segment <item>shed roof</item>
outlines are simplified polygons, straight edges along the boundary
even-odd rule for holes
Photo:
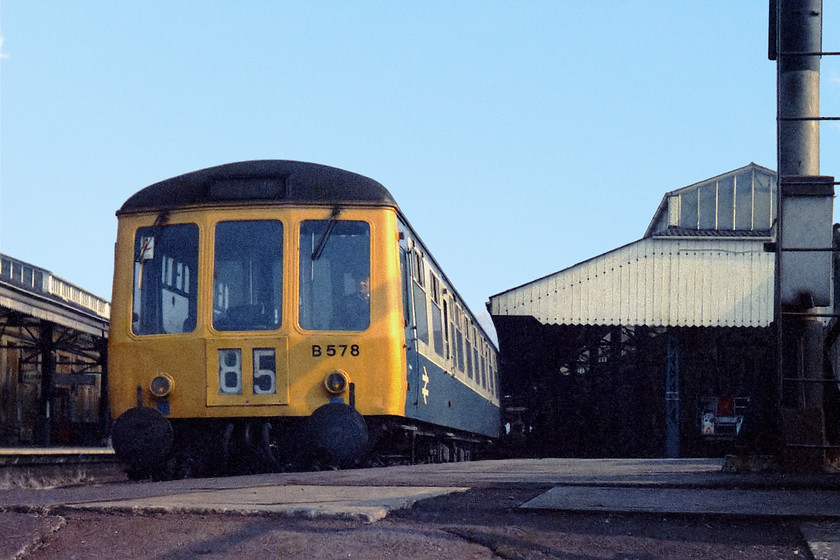
[[[756,232],[765,236],[771,229],[775,220],[777,189],[776,172],[751,162],[746,166],[688,186],[665,193],[644,236],[667,235],[670,228],[678,228],[684,234],[694,231],[698,234],[727,235],[731,232]]]
[[[774,253],[764,252],[761,238],[745,239],[697,237],[693,238],[650,238],[643,239],[490,298],[490,315],[531,315],[544,324],[589,325],[634,325],[688,327],[767,327],[773,320]]]
[[[633,325],[687,327],[767,327],[773,320],[774,266],[775,255],[764,251],[764,242],[772,239],[772,229],[775,218],[776,177],[773,171],[750,162],[747,166],[665,194],[643,238],[560,271],[490,297],[489,309],[492,316],[530,315],[545,324],[572,325]]]

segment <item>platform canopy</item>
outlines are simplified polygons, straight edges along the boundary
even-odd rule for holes
[[[642,239],[491,297],[489,307],[492,316],[531,316],[546,325],[601,325],[695,327],[767,327],[773,320],[774,286],[774,253],[765,251],[764,244],[773,239],[777,190],[776,174],[772,170],[751,163],[745,167],[666,193]]]
[[[100,337],[107,337],[109,323],[110,307],[109,302],[68,282],[46,270],[0,253],[0,320],[9,313],[35,321],[45,321]]]

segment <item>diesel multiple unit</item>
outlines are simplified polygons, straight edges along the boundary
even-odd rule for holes
[[[499,435],[498,363],[495,348],[385,188],[371,179],[332,167],[292,161],[271,160],[233,163],[190,173],[151,185],[129,198],[119,210],[109,346],[109,400],[115,420],[112,435],[115,452],[135,476],[175,477],[196,474],[272,470],[314,463],[343,466],[364,462],[468,460],[478,445]]]

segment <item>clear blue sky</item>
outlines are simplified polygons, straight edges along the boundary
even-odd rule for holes
[[[641,238],[663,193],[753,162],[775,169],[775,64],[767,59],[767,4],[766,0],[536,1],[202,1],[170,0],[82,1],[2,0],[0,7],[0,251],[42,267],[98,295],[110,298],[116,210],[129,195],[149,184],[188,171],[239,160],[274,158],[317,162],[362,173],[386,185],[474,312],[481,312],[490,296]],[[823,59],[823,115],[840,115],[840,61]],[[840,126],[822,125],[822,174],[840,176]],[[825,2],[824,50],[840,50],[840,5]]]

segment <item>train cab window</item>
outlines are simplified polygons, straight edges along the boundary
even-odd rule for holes
[[[300,282],[299,323],[302,328],[313,330],[359,331],[366,330],[370,324],[370,226],[367,222],[329,219],[303,221],[300,231]]]
[[[275,220],[257,221],[231,221],[218,223],[215,227],[213,301],[213,327],[220,331],[249,331],[274,330],[281,325],[283,224]]]
[[[173,225],[138,228],[135,238],[135,248],[132,331],[137,335],[191,333],[196,327],[197,293],[198,227],[194,224],[178,224]]]

